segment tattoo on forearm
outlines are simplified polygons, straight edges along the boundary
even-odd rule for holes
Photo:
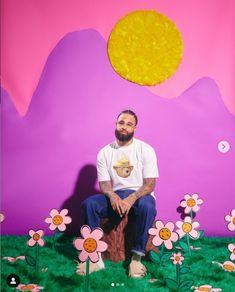
[[[103,194],[104,194],[110,199],[116,196],[115,192],[112,189],[111,181],[103,181],[99,182],[100,189]]]
[[[137,199],[138,199],[143,196],[147,194],[149,194],[153,191],[155,187],[155,183],[156,179],[154,178],[147,178],[145,179],[144,180],[144,185],[134,193],[136,198]]]

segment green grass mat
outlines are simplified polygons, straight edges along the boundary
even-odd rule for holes
[[[17,274],[20,278],[22,284],[34,283],[45,288],[41,291],[60,292],[84,291],[85,283],[85,278],[75,273],[78,257],[77,251],[72,244],[73,238],[62,236],[58,238],[55,251],[52,247],[52,237],[45,236],[46,245],[39,248],[39,272],[35,273],[35,268],[29,265],[23,259],[12,263],[2,258],[6,256],[14,257],[27,254],[35,257],[36,247],[29,248],[26,243],[29,237],[25,236],[2,236],[1,239],[1,291],[19,291],[14,288],[10,288],[6,283],[6,279],[9,274]],[[201,250],[192,250],[191,256],[184,252],[181,252],[185,258],[182,266],[187,266],[191,269],[190,273],[181,276],[182,280],[192,279],[196,287],[204,284],[208,284],[216,288],[220,288],[225,292],[235,292],[235,272],[226,272],[220,266],[211,263],[214,261],[222,263],[229,260],[230,254],[227,248],[228,243],[235,243],[235,237],[225,238],[205,237],[196,241],[192,241],[193,247],[201,247]],[[132,279],[127,276],[128,262],[122,262],[116,263],[109,261],[105,261],[106,269],[91,274],[89,291],[142,291],[170,291],[167,287],[164,279],[168,277],[176,279],[175,267],[170,259],[161,266],[150,261],[143,261],[148,271],[147,276],[142,279]],[[159,279],[151,284],[149,279]],[[178,248],[171,251],[178,252]]]

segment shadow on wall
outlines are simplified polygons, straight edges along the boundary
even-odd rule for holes
[[[92,195],[99,193],[99,192],[95,187],[96,182],[97,178],[97,173],[96,168],[93,164],[88,164],[83,166],[81,170],[79,171],[73,194],[65,201],[61,207],[61,210],[65,208],[69,210],[68,215],[72,218],[72,222],[67,225],[66,229],[65,234],[78,236],[80,232],[80,227],[83,225],[81,213],[81,205],[84,199]]]

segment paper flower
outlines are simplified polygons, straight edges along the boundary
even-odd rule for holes
[[[31,247],[35,245],[36,244],[41,245],[39,246],[44,246],[45,242],[42,238],[44,234],[43,230],[39,230],[35,232],[34,230],[30,230],[29,233],[30,237],[32,237],[28,240],[27,244]]]
[[[13,257],[7,256],[2,258],[5,259],[9,261],[10,262],[16,262],[18,260],[25,260],[25,256],[21,256]]]
[[[196,193],[191,196],[188,194],[187,193],[184,197],[184,199],[180,204],[181,207],[185,208],[184,211],[187,214],[189,214],[192,209],[193,212],[197,212],[200,208],[200,206],[203,202],[203,200],[202,199],[198,199],[198,193],[197,195]]]
[[[5,219],[5,217],[3,213],[0,213],[0,223],[2,223]]]
[[[173,253],[172,257],[169,259],[172,259],[174,265],[178,264],[181,265],[182,265],[182,260],[183,262],[184,258],[181,254],[180,252],[178,253]]]
[[[230,231],[234,231],[235,229],[235,209],[232,209],[231,213],[231,217],[230,215],[226,215],[225,217],[225,221],[229,222],[229,225],[228,223],[227,227]]]
[[[200,235],[199,231],[196,231],[195,228],[199,227],[199,223],[197,221],[193,222],[192,223],[192,219],[188,216],[184,219],[183,223],[182,221],[178,221],[177,220],[176,225],[179,229],[176,232],[178,233],[180,238],[182,238],[185,234],[189,234],[191,238],[198,239]]]
[[[154,228],[150,228],[148,232],[149,234],[154,236],[152,240],[153,245],[156,246],[160,246],[163,242],[167,249],[172,249],[173,245],[172,246],[172,242],[176,242],[178,239],[178,234],[173,231],[174,229],[174,225],[172,222],[168,222],[165,226],[162,221],[156,221],[155,224],[156,227]]]
[[[81,234],[83,238],[78,238],[73,241],[74,246],[77,250],[81,250],[81,252],[79,256],[80,261],[84,262],[89,258],[93,263],[98,262],[99,258],[99,254],[97,253],[103,252],[107,249],[108,245],[103,241],[99,240],[103,237],[103,231],[101,228],[97,228],[92,231],[91,230],[89,226],[85,225],[84,224],[81,228]]]
[[[43,289],[44,289],[44,287],[36,285],[37,284],[20,284],[15,288],[18,290],[24,291],[28,291],[37,292]]]
[[[229,261],[225,261],[223,264],[218,262],[212,261],[213,264],[216,264],[223,268],[225,271],[230,272],[235,272],[235,264],[233,262]]]
[[[228,248],[231,253],[230,258],[231,260],[235,260],[235,245],[231,243],[231,244],[228,245]]]
[[[219,292],[223,290],[219,288],[214,288],[210,285],[202,285],[198,287],[193,286],[194,290],[194,292],[208,291],[209,292]]]
[[[54,209],[53,208],[50,212],[50,216],[52,217],[47,217],[45,220],[46,223],[50,224],[49,229],[51,230],[55,230],[57,227],[59,231],[65,231],[66,229],[66,225],[64,224],[68,224],[72,222],[72,221],[71,217],[67,216],[66,216],[68,212],[68,209],[64,209],[59,212],[58,210]]]

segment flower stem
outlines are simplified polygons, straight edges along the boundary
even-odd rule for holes
[[[180,284],[180,268],[179,264],[176,264],[176,277],[178,285]]]
[[[36,256],[35,263],[35,267],[36,273],[38,271],[39,257],[39,247],[37,243],[36,248]]]
[[[188,233],[186,237],[187,239],[188,250],[190,257],[191,255],[190,242],[189,236]]]
[[[161,267],[162,259],[161,261],[164,251],[164,244],[162,243],[160,254],[160,265]]]
[[[88,292],[89,290],[89,266],[90,264],[89,257],[86,262],[86,277],[85,282],[86,280],[85,285],[85,292]]]
[[[55,230],[53,238],[53,248],[55,251],[55,246],[57,234],[56,230]]]
[[[192,221],[193,219],[193,213],[191,208],[190,213],[190,217]]]

